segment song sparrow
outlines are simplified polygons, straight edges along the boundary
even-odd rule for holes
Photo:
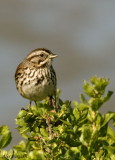
[[[39,48],[34,50],[30,53],[30,54],[26,56],[24,60],[18,66],[15,75],[15,80],[17,89],[21,95],[22,96],[30,100],[30,104],[32,100],[33,101],[36,103],[36,101],[40,101],[44,99],[48,96],[49,96],[51,100],[53,96],[56,97],[56,89],[57,81],[55,72],[52,66],[52,59],[56,57],[57,57],[57,55],[52,53],[50,50],[43,48]]]

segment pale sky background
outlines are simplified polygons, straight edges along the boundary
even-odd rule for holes
[[[0,103],[0,126],[4,124],[9,126],[13,133],[13,140],[11,145],[16,144],[20,141],[19,135],[15,127],[16,127],[14,119],[15,119],[20,109],[27,106],[28,100],[22,98],[18,93],[15,87],[14,74],[17,66],[23,59],[28,53],[34,49],[44,47],[50,49],[54,53],[60,56],[55,60],[53,64],[57,74],[58,83],[58,87],[62,90],[61,96],[63,100],[69,99],[70,100],[75,100],[79,101],[79,97],[80,93],[83,93],[82,85],[84,79],[89,80],[91,76],[97,75],[101,77],[106,77],[111,79],[110,84],[108,88],[110,90],[115,91],[115,0],[99,0],[95,1],[91,0],[47,0],[0,0]],[[115,93],[109,101],[102,109],[101,112],[111,111],[115,111]]]

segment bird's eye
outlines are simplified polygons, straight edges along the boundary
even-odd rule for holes
[[[44,55],[45,54],[40,54],[40,57],[43,57]]]

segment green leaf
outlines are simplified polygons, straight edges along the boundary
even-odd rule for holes
[[[14,151],[11,149],[10,149],[7,154],[7,157],[10,159],[12,159],[14,155]]]
[[[70,126],[72,124],[69,122],[61,119],[59,120],[63,122],[63,124]]]
[[[48,131],[47,133],[46,129],[42,128],[40,128],[40,133],[43,135],[41,136],[48,137]]]
[[[112,91],[108,91],[107,95],[103,98],[103,102],[104,102],[108,101],[111,97],[113,93]]]
[[[96,110],[95,111],[99,109],[102,105],[103,103],[102,99],[98,98],[91,98],[89,101],[90,107],[91,105],[92,110]]]
[[[80,152],[79,148],[77,147],[71,147],[70,150],[76,154]]]
[[[91,97],[95,97],[96,95],[95,89],[94,86],[93,86],[85,81],[84,80],[84,84],[83,87],[86,94]]]
[[[21,118],[27,115],[27,111],[25,110],[21,110],[18,115],[17,118]]]
[[[12,137],[11,138],[11,133],[9,129],[6,125],[4,125],[0,127],[0,147],[1,149],[7,146],[11,141]]]
[[[64,126],[66,125],[61,124],[63,125],[59,125],[57,128],[61,134],[64,132],[66,127]]]
[[[8,156],[8,152],[5,150],[0,150],[0,160],[9,160],[7,154]]]
[[[20,126],[26,126],[26,123],[24,119],[22,118],[17,118],[16,120],[16,124]]]
[[[115,145],[114,147],[112,146],[104,146],[104,147],[110,155],[115,155]]]
[[[57,89],[56,95],[56,99],[59,99],[61,92],[61,90]]]
[[[77,108],[74,108],[73,113],[77,121],[78,119],[79,121],[80,115],[80,113]]]
[[[78,107],[79,111],[81,111],[88,110],[90,106],[83,103],[80,103]]]
[[[43,151],[41,150],[37,151],[36,150],[29,152],[28,157],[32,160],[45,160]]]
[[[103,122],[101,126],[102,127],[106,125],[108,123],[109,123],[110,120],[114,118],[115,118],[115,113],[109,112],[103,115]]]
[[[72,104],[74,108],[77,108],[79,105],[80,104],[76,101],[73,101]]]
[[[115,134],[114,130],[110,127],[108,127],[107,130],[107,141],[109,144],[110,145],[114,144],[115,147]]]
[[[95,87],[95,88],[98,92],[101,91],[102,93],[100,94],[103,94],[105,90],[105,89],[109,83],[110,80],[108,79],[107,81],[106,78],[100,78],[96,76],[95,76],[91,78],[90,81]]]
[[[102,124],[103,119],[101,114],[99,112],[97,115],[96,113],[95,120],[95,125],[97,130],[98,130],[102,127],[101,123]]]
[[[82,94],[81,93],[80,98],[81,102],[85,104],[88,104],[86,99],[84,95]]]
[[[100,78],[96,76],[95,76],[91,78],[90,81],[92,84],[90,84],[85,81],[84,80],[84,84],[83,87],[86,94],[91,97],[96,98],[97,97],[98,98],[104,94],[105,90],[105,89],[109,83],[109,79],[107,80],[104,78]]]
[[[80,140],[83,144],[87,146],[90,142],[91,140],[92,130],[92,126],[87,124],[83,125],[80,129],[82,131],[81,135]]]
[[[14,150],[15,148],[17,151],[21,151],[19,150],[24,151],[25,151],[26,147],[26,143],[24,141],[20,141],[20,143],[18,145],[14,146]]]

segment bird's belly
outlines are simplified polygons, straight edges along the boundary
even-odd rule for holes
[[[28,84],[24,84],[22,87],[22,92],[23,90],[22,94],[23,92],[22,96],[33,101],[40,101],[47,97],[48,96],[50,96],[54,94],[55,90],[55,85],[54,87],[53,83],[50,83],[50,84],[46,81],[45,81],[40,84],[36,84],[36,83],[34,80],[32,83]]]

